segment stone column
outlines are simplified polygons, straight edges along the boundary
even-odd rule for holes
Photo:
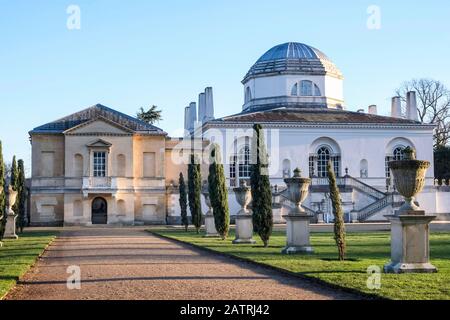
[[[242,181],[241,186],[232,190],[234,190],[237,202],[241,205],[241,209],[236,216],[236,222],[235,239],[232,244],[253,244],[257,242],[253,238],[253,224],[251,211],[248,208],[248,207],[252,200],[251,191],[250,187],[247,187],[245,181]]]
[[[307,215],[304,209],[301,205],[308,195],[311,179],[301,177],[301,172],[298,168],[295,169],[293,178],[284,179],[288,187],[287,192],[287,196],[289,200],[295,204],[295,206],[285,218],[287,224],[286,228],[287,241],[287,245],[282,251],[283,254],[312,253],[313,249],[310,244],[310,222],[311,216]]]
[[[425,183],[425,175],[427,170],[430,166],[430,162],[424,161],[416,160],[415,151],[409,147],[404,150],[405,156],[404,160],[389,162],[389,166],[394,177],[395,185],[399,193],[403,196],[405,200],[402,206],[392,215],[385,216],[391,223],[391,261],[385,265],[384,270],[387,273],[428,273],[437,272],[437,269],[429,261],[430,256],[429,241],[429,223],[436,218],[436,216],[428,215],[416,205],[414,200],[416,195],[422,191]]]
[[[8,190],[8,196],[7,217],[7,222],[6,222],[4,238],[7,239],[18,239],[18,237],[16,233],[16,222],[17,216],[12,209],[12,208],[16,202],[17,197],[18,193],[17,191],[14,191],[11,185],[9,185]]]

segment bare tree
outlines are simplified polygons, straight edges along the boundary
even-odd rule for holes
[[[413,79],[413,80],[405,82],[396,91],[397,96],[400,96],[403,102],[403,113],[406,109],[406,93],[409,91],[416,91],[417,96],[418,112],[419,119],[423,123],[431,123],[436,125],[436,128],[434,136],[434,147],[445,146],[449,142],[450,136],[450,91],[446,88],[444,84],[439,81],[431,79]]]

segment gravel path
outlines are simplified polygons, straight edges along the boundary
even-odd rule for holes
[[[300,279],[234,260],[205,252],[151,235],[142,229],[131,228],[97,229],[80,229],[63,231],[38,262],[9,294],[5,299],[47,299],[51,300],[58,299],[82,300],[87,299],[107,299],[170,300],[174,299],[187,300],[207,300],[211,299],[226,300],[254,299],[283,300],[322,299],[353,299],[358,297],[313,284]],[[66,285],[68,276],[67,268],[74,265],[81,267],[81,290],[69,290]]]

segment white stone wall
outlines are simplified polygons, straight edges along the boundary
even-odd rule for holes
[[[291,164],[291,171],[297,167],[301,169],[304,175],[308,176],[309,168],[308,158],[310,154],[315,153],[320,146],[325,145],[330,146],[333,151],[341,154],[341,176],[345,175],[345,168],[349,168],[349,174],[359,179],[361,160],[367,160],[369,179],[364,181],[385,191],[385,158],[388,153],[393,151],[388,148],[395,145],[392,141],[398,141],[407,147],[406,142],[416,149],[418,159],[430,161],[432,166],[427,172],[427,185],[433,185],[433,157],[432,130],[399,128],[356,128],[352,127],[342,128],[311,127],[299,128],[272,128],[265,129],[265,135],[271,160],[270,174],[273,184],[278,184],[282,183],[283,160],[288,159]],[[221,145],[223,158],[226,162],[225,169],[229,175],[229,160],[234,151],[234,141],[237,141],[237,151],[245,145],[245,136],[252,137],[252,129],[248,126],[244,129],[227,128],[210,128],[205,132],[204,137]]]
[[[246,83],[244,87],[244,95],[247,87],[249,87],[251,91],[253,99],[257,99],[282,96],[291,96],[291,91],[294,84],[304,80],[310,80],[319,87],[322,95],[330,98],[343,101],[343,80],[329,76],[298,75],[277,75],[279,76],[261,77],[253,78]]]

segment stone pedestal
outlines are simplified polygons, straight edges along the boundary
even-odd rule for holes
[[[350,214],[350,219],[351,221],[349,222],[353,223],[357,223],[359,222],[358,217],[358,212],[356,211],[351,211]]]
[[[313,249],[310,244],[310,221],[311,217],[307,215],[288,215],[283,217],[286,219],[287,227],[287,245],[282,251],[283,254],[292,254],[309,253],[313,253]]]
[[[216,229],[214,216],[210,198],[209,193],[207,182],[204,182],[203,187],[202,186],[203,191],[202,192],[205,199],[205,202],[208,208],[208,210],[206,214],[205,215],[205,233],[204,237],[219,237],[219,235]]]
[[[317,223],[319,224],[323,224],[325,223],[324,218],[324,214],[322,212],[318,212],[320,213],[317,213]]]
[[[253,244],[257,242],[253,239],[253,227],[252,216],[249,214],[238,214],[236,217],[236,229],[235,231],[236,235],[235,241],[234,239],[233,244]]]
[[[419,212],[415,211],[414,214],[406,214],[385,216],[391,223],[391,262],[385,265],[384,270],[387,273],[431,273],[438,271],[429,261],[429,223],[437,217],[435,216],[424,215],[423,211]]]
[[[204,237],[218,237],[219,235],[216,229],[215,224],[214,215],[211,213],[207,213],[205,216],[205,233]]]
[[[7,239],[18,239],[18,237],[16,233],[16,223],[17,215],[9,213],[8,216],[5,228],[4,238]]]

